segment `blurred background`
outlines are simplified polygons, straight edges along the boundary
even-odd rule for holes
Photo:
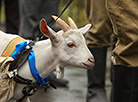
[[[2,0],[1,4],[0,15],[0,30],[5,31],[5,15],[4,2]]]
[[[73,2],[69,7],[64,13],[61,17],[63,19],[67,22],[67,17],[69,16],[74,20],[78,27],[81,27],[88,23],[86,16],[85,10],[85,6],[84,1],[86,0],[74,0]],[[5,9],[4,0],[0,0],[2,1],[1,3],[0,18],[0,30],[6,31],[5,30],[5,17],[6,17],[5,13]],[[68,0],[60,0],[59,8],[58,13],[58,14],[62,11],[66,4],[67,4]]]
[[[86,16],[85,7],[85,2],[84,4],[85,0],[74,0],[73,2],[67,10],[61,17],[62,18],[66,21],[67,21],[67,17],[70,16],[72,19],[73,17],[73,19],[79,28],[80,27],[81,27],[88,23]],[[61,12],[64,6],[66,5],[67,1],[68,0],[61,0],[59,8],[59,12]]]

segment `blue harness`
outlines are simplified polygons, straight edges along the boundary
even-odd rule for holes
[[[30,53],[28,57],[30,69],[33,76],[37,81],[38,82],[42,85],[45,86],[47,82],[48,82],[49,76],[44,79],[41,77],[36,68],[35,59],[35,55],[32,49],[31,49]],[[16,48],[14,52],[12,53],[11,57],[15,59],[17,56],[24,48],[27,44],[27,42],[25,41],[21,43],[16,45]]]

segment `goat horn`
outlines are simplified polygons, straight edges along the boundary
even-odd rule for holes
[[[69,17],[68,16],[68,21],[71,28],[74,29],[78,29],[78,28],[74,21]]]
[[[64,32],[69,31],[67,30],[71,29],[67,23],[62,20],[63,19],[56,17],[58,16],[52,16],[54,20],[56,20],[57,23]],[[57,20],[57,18],[58,18],[58,19]]]

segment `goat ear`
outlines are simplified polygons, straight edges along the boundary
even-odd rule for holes
[[[79,29],[80,33],[81,31],[83,35],[84,34],[89,30],[92,25],[91,24],[87,24],[87,25]]]
[[[51,28],[47,26],[45,19],[41,19],[40,24],[40,29],[42,33],[51,39],[55,41],[57,40],[57,37],[55,35],[56,32],[51,29]]]

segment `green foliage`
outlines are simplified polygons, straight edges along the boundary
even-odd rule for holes
[[[0,21],[4,21],[5,19],[5,12],[4,5],[5,7],[4,2],[3,0],[1,4],[2,5],[0,11]]]
[[[74,0],[70,6],[69,7],[64,13],[61,17],[63,19],[67,22],[67,17],[70,17],[74,20],[78,27],[81,27],[88,23],[85,10],[85,5],[84,1],[86,0]],[[61,0],[59,7],[59,14],[61,12],[69,0]]]

